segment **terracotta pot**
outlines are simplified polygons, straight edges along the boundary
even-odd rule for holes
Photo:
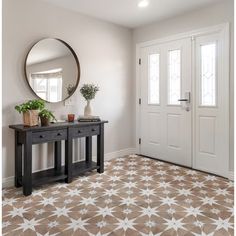
[[[40,123],[39,122],[38,110],[30,110],[28,111],[23,113],[23,122],[25,126],[36,126]]]
[[[41,122],[41,126],[49,126],[50,122],[50,119],[49,119],[45,117],[40,117]]]
[[[68,114],[68,122],[74,122],[74,119],[75,115],[73,114]]]

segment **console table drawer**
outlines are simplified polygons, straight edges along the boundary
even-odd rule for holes
[[[34,132],[32,135],[32,143],[35,144],[47,142],[54,141],[64,140],[67,139],[67,129],[61,129],[63,130],[48,131],[38,132]]]
[[[73,138],[78,137],[82,137],[89,136],[98,135],[99,133],[99,126],[95,125],[93,126],[84,127],[74,128],[72,130],[72,136]]]

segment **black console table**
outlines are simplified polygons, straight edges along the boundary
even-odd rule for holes
[[[71,183],[73,177],[95,169],[100,173],[104,173],[104,125],[108,121],[94,122],[76,122],[68,123],[69,122],[51,124],[48,126],[41,126],[27,127],[23,125],[10,125],[9,127],[15,130],[15,186],[19,187],[23,186],[23,194],[26,196],[32,194],[32,186],[35,186],[59,180],[64,180],[68,183]],[[48,170],[32,173],[32,144],[48,143],[50,142],[54,142],[54,168]],[[72,163],[72,159],[73,147],[72,142],[74,138],[80,138],[82,137],[86,137],[86,157],[85,161],[74,163]],[[97,135],[97,162],[92,162],[92,136]],[[65,139],[65,166],[61,166],[61,141]],[[24,161],[22,162],[22,147],[24,144]],[[22,173],[22,163],[24,168],[24,173]]]

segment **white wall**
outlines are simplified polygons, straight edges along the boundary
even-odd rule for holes
[[[148,41],[169,36],[190,31],[196,29],[198,29],[219,24],[226,22],[230,22],[230,34],[231,32],[230,41],[230,91],[230,165],[229,169],[232,170],[234,169],[234,143],[233,139],[234,121],[233,122],[234,106],[233,102],[234,98],[233,92],[234,74],[234,68],[233,55],[234,49],[233,40],[234,28],[233,24],[234,20],[234,11],[233,0],[225,0],[224,3],[219,3],[207,8],[202,9],[197,11],[190,12],[186,14],[160,22],[138,28],[133,31],[133,44],[134,48],[137,43]]]
[[[23,72],[24,60],[27,53],[33,43],[42,38],[48,37],[59,38],[68,43],[75,51],[79,59],[81,68],[81,77],[79,87],[84,83],[94,82],[101,86],[96,98],[92,103],[94,110],[94,114],[102,116],[105,119],[109,120],[109,124],[105,125],[105,153],[108,153],[129,148],[133,146],[133,136],[131,127],[133,122],[131,113],[133,104],[130,97],[133,97],[132,90],[132,34],[131,30],[112,24],[101,21],[62,9],[37,0],[3,0],[3,97],[3,153],[2,158],[3,178],[9,177],[14,175],[14,132],[7,127],[10,124],[22,123],[22,118],[14,109],[15,105],[35,97],[31,92],[25,80]],[[53,161],[52,154],[52,145],[43,144],[33,148],[33,170],[46,168],[52,165]],[[65,107],[63,103],[53,104],[46,105],[54,111],[58,119],[69,113],[82,114],[85,103],[78,90],[73,96],[76,105],[69,107]]]

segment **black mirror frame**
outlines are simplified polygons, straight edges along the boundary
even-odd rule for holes
[[[50,103],[56,103],[63,102],[74,94],[79,84],[81,72],[80,68],[80,64],[78,58],[76,54],[70,45],[64,41],[60,39],[56,38],[43,38],[39,40],[31,46],[25,58],[24,65],[24,72],[26,81],[30,89],[35,96],[44,101]],[[26,67],[26,64],[29,54],[35,45],[41,41],[47,39],[52,39],[60,41],[63,44],[68,48],[74,57],[77,67],[78,72],[76,85],[74,90],[69,96],[62,100],[57,102],[51,102],[43,99],[36,94],[30,85],[28,79]]]

